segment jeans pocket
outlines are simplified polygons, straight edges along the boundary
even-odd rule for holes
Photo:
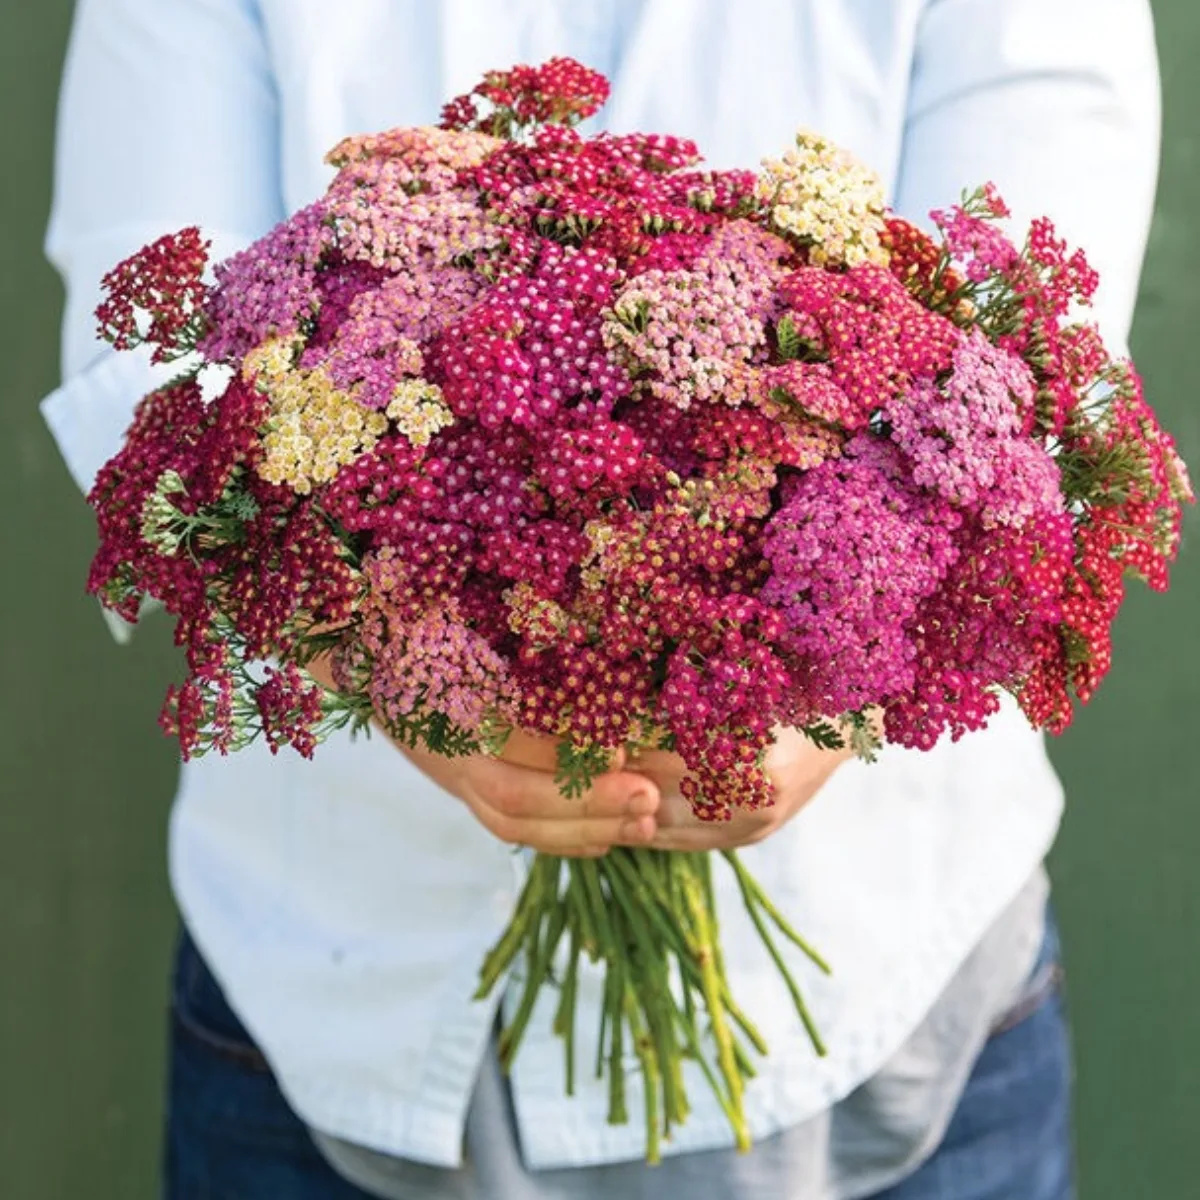
[[[252,1072],[270,1074],[270,1068],[265,1058],[230,1006],[220,986],[185,929],[181,934],[177,949],[172,996],[172,1019],[178,1031],[211,1052]]]
[[[1014,1029],[1033,1016],[1048,1002],[1059,995],[1063,988],[1064,972],[1061,964],[1057,961],[1044,964],[1031,976],[1018,1000],[993,1024],[989,1032],[990,1037],[999,1036]]]
[[[214,1200],[218,1198],[310,1198],[349,1195],[318,1152],[303,1121],[291,1110],[262,1054],[229,1005],[221,989],[185,931],[181,937],[176,956],[170,1038],[164,1200]]]
[[[1065,983],[1065,972],[1062,964],[1060,936],[1053,909],[1047,906],[1043,940],[1036,960],[1018,997],[1010,1007],[994,1021],[989,1032],[989,1037],[996,1037],[1015,1029],[1033,1016],[1062,993]]]

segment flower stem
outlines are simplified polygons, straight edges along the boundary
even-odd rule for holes
[[[567,907],[557,902],[550,911],[545,923],[546,929],[543,937],[540,922],[535,925],[535,933],[528,943],[527,957],[528,973],[518,1009],[511,1023],[501,1034],[498,1046],[498,1058],[506,1071],[511,1064],[525,1032],[542,986],[550,972],[554,954],[565,927],[567,918]],[[552,859],[557,875],[558,862]]]
[[[708,908],[701,883],[692,873],[684,881],[684,889],[700,943],[699,955],[705,999],[713,1037],[716,1044],[718,1061],[733,1113],[733,1129],[738,1149],[744,1151],[750,1148],[750,1139],[742,1102],[743,1098],[742,1078],[734,1055],[732,1038],[725,1018],[716,958],[713,949]]]
[[[635,1047],[642,1069],[645,1102],[646,1162],[656,1166],[661,1160],[658,1102],[660,1068],[654,1040],[643,1023],[634,987],[628,984],[625,988],[624,1005]]]
[[[750,1137],[744,1106],[744,1082],[756,1074],[752,1052],[768,1052],[762,1036],[733,999],[722,952],[710,856],[619,848],[598,859],[565,859],[536,855],[509,925],[484,961],[478,995],[491,993],[521,953],[527,970],[514,1016],[500,1036],[499,1055],[507,1070],[519,1049],[542,987],[557,979],[555,958],[566,934],[567,946],[552,1030],[563,1039],[566,1094],[575,1092],[575,1032],[581,958],[585,954],[604,971],[595,1067],[597,1079],[607,1074],[610,1124],[627,1123],[627,1052],[635,1055],[642,1079],[647,1161],[659,1161],[664,1139],[689,1113],[683,1067],[684,1058],[695,1060],[732,1128],[739,1150],[749,1149]],[[783,979],[817,1053],[825,1051],[802,996],[774,940],[768,921],[825,972],[830,968],[787,921],[733,853],[725,853],[749,916]]]
[[[567,968],[561,990],[559,1006],[554,1021],[553,1030],[564,1041],[564,1065],[567,1096],[573,1096],[575,1089],[574,1041],[577,983],[580,952],[580,935],[577,928],[571,928]]]
[[[758,903],[759,898],[752,893],[743,881],[743,876],[739,872],[738,880],[748,912],[767,950],[784,980],[815,1052],[822,1057],[827,1053],[826,1049],[798,986],[784,961],[767,928]]]
[[[553,864],[553,874],[556,881],[558,872],[557,860],[538,855],[531,868],[517,903],[515,912],[500,940],[485,957],[481,970],[479,982],[474,999],[482,999],[489,995],[501,976],[508,970],[521,947],[529,940],[532,930],[540,921],[546,906],[546,884],[549,880],[549,864]]]
[[[823,957],[792,926],[768,897],[762,887],[753,877],[733,851],[722,851],[723,856],[733,869],[748,905],[750,896],[772,920],[782,933],[795,945],[826,975],[832,975],[832,969]]]

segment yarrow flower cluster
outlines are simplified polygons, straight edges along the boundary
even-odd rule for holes
[[[817,267],[851,266],[888,261],[881,237],[885,228],[885,200],[880,177],[823,136],[803,129],[796,134],[795,145],[778,160],[764,162],[757,189],[759,198],[767,204],[769,225],[780,234],[796,239],[807,251],[807,260]]]
[[[539,66],[519,65],[507,71],[492,71],[469,93],[449,101],[443,111],[443,126],[456,130],[470,128],[505,137],[527,126],[546,124],[570,126],[598,111],[608,97],[610,88],[606,77],[569,58],[557,57]],[[490,112],[480,116],[479,100],[486,101]]]
[[[827,461],[802,476],[768,526],[764,550],[772,572],[760,595],[785,617],[784,645],[801,659],[811,663],[818,711],[841,714],[884,703],[911,691],[918,672],[914,619],[922,601],[936,591],[959,554],[954,536],[962,520],[960,512],[936,494],[913,486],[907,464],[887,441],[863,433],[850,440],[841,458]],[[841,545],[842,554],[829,554],[830,545]]]
[[[153,346],[152,362],[167,362],[193,349],[196,333],[194,326],[206,297],[203,277],[209,245],[194,226],[173,234],[162,237],[118,265],[101,281],[106,297],[96,312],[99,334],[119,350],[145,343]]]
[[[315,291],[318,269],[331,238],[324,202],[318,202],[294,214],[259,241],[215,267],[217,282],[206,302],[206,313],[211,324],[199,347],[209,360],[236,362],[265,340],[295,335],[316,310]]]
[[[923,747],[981,724],[1007,688],[1038,723],[1060,729],[1104,675],[1125,574],[1164,586],[1190,484],[1128,365],[1112,363],[1094,329],[1067,318],[1095,289],[1094,271],[1041,220],[1019,248],[1001,228],[1005,204],[990,185],[934,216],[940,240],[886,212],[878,177],[828,140],[808,132],[758,173],[701,171],[691,142],[652,134],[582,136],[571,127],[603,103],[608,83],[570,59],[494,73],[446,108],[443,125],[348,137],[328,155],[338,173],[325,196],[202,279],[206,249],[195,229],[159,241],[109,274],[100,325],[118,347],[149,341],[160,358],[194,351],[234,372],[215,402],[186,381],[147,398],[126,448],[96,483],[102,538],[90,586],[128,616],[146,595],[165,600],[197,647],[192,680],[170,703],[188,750],[239,745],[256,728],[310,751],[312,729],[374,713],[393,734],[432,747],[498,745],[509,727],[563,738],[566,778],[577,785],[600,767],[598,752],[665,744],[684,756],[696,810],[717,819],[770,799],[760,761],[777,725],[802,725],[820,739],[830,724],[879,713],[891,739]],[[332,650],[344,687],[318,709],[275,696],[255,708],[253,675],[234,688],[232,663],[285,649],[299,663],[318,648]]]
[[[350,392],[337,388],[327,366],[309,372],[292,368],[297,346],[285,339],[272,339],[245,356],[243,369],[251,383],[269,397],[270,414],[262,439],[262,460],[257,472],[269,483],[289,485],[298,495],[310,494],[314,486],[332,481],[342,466],[350,463],[372,447],[388,427],[387,419],[358,401]]]
[[[949,377],[942,380],[921,379],[905,394],[881,407],[895,440],[907,453],[913,481],[956,504],[977,510],[986,525],[1001,523],[1021,527],[1063,511],[1058,468],[1048,450],[1021,432],[1025,417],[1033,408],[1036,386],[1032,372],[1024,363],[992,345],[977,329],[962,339],[954,351]]]

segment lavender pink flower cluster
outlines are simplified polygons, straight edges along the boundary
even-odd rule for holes
[[[696,811],[715,819],[771,799],[762,757],[779,726],[801,727],[826,742],[832,722],[864,730],[878,714],[888,741],[919,748],[982,726],[1008,690],[1036,724],[1061,730],[1110,665],[1110,629],[1129,573],[1164,588],[1190,486],[1170,438],[1159,428],[1130,363],[1111,361],[1093,327],[1067,319],[1097,286],[1091,269],[1041,221],[1018,246],[1003,231],[1004,204],[990,187],[935,217],[937,238],[886,212],[871,173],[808,135],[767,173],[702,171],[690,142],[652,135],[582,137],[572,126],[604,102],[605,80],[571,62],[491,74],[474,94],[449,104],[444,126],[347,139],[330,156],[339,173],[326,196],[223,265],[207,287],[196,231],[158,243],[113,272],[101,322],[122,346],[150,339],[162,357],[199,349],[201,365],[230,368],[224,393],[206,400],[195,376],[146,398],[123,451],[102,471],[92,495],[102,534],[90,588],[128,617],[151,595],[174,612],[191,671],[163,714],[187,753],[234,749],[258,733],[307,753],[332,724],[378,719],[396,738],[449,753],[498,748],[510,728],[563,739],[565,772],[594,773],[617,747],[668,746],[683,756]],[[324,694],[295,667],[330,652],[341,695]],[[248,665],[263,657],[283,661],[264,678]]]

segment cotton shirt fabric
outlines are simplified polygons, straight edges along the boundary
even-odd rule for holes
[[[676,1155],[650,1171],[639,1161],[529,1172],[522,1161],[510,1091],[492,1044],[484,1059],[467,1114],[465,1135],[466,1165],[456,1169],[437,1168],[373,1151],[315,1131],[316,1144],[340,1174],[369,1194],[387,1200],[657,1200],[662,1196],[707,1200],[749,1197],[759,1200],[853,1200],[876,1195],[907,1177],[935,1151],[952,1120],[986,1038],[1051,992],[1059,967],[1044,939],[1054,940],[1045,918],[1048,880],[1040,868],[979,942],[916,1030],[876,1074],[828,1109],[757,1143],[749,1156],[727,1148]]]
[[[49,253],[68,283],[62,385],[43,410],[81,487],[117,448],[134,404],[155,380],[143,357],[107,353],[93,337],[99,277],[118,260],[164,232],[198,222],[226,254],[320,194],[331,176],[322,155],[345,134],[436,121],[441,101],[470,87],[486,69],[568,53],[607,73],[614,84],[604,126],[694,136],[715,167],[748,166],[786,149],[798,125],[819,129],[881,171],[897,210],[917,220],[980,181],[995,180],[1021,224],[1044,210],[1088,253],[1104,279],[1095,314],[1110,339],[1126,337],[1151,210],[1158,148],[1158,84],[1149,5],[1138,0],[338,0],[80,0],[65,76]],[[466,1111],[495,1018],[495,1004],[471,1001],[480,960],[511,914],[525,864],[383,741],[332,740],[310,762],[257,749],[185,766],[170,828],[171,880],[188,927],[300,1116],[329,1137],[438,1167],[460,1164]],[[742,855],[773,898],[834,965],[829,979],[791,959],[831,1053],[816,1060],[778,976],[745,917],[732,879],[721,873],[717,888],[728,973],[772,1048],[745,1097],[752,1135],[761,1140],[821,1116],[896,1059],[990,929],[1033,877],[1059,826],[1062,794],[1040,738],[1009,703],[986,731],[922,754],[889,746],[875,765],[848,763],[782,831]],[[561,1046],[550,1030],[554,996],[544,993],[510,1081],[517,1132],[529,1168],[560,1168],[638,1159],[644,1146],[642,1125],[608,1126],[606,1086],[586,1078],[564,1097]],[[727,1148],[731,1133],[700,1075],[689,1075],[694,1112],[666,1147],[666,1154]],[[579,1061],[588,1061],[598,1021],[599,978],[589,973],[580,984]],[[895,1081],[915,1113],[931,1110],[921,1079]]]

